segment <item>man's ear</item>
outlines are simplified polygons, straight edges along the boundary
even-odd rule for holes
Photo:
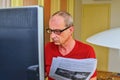
[[[73,32],[74,31],[74,27],[72,25],[69,30],[71,31],[69,32]]]

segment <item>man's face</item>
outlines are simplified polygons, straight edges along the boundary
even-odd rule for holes
[[[70,30],[71,26],[70,28],[66,28],[66,26],[64,25],[66,25],[64,21],[63,17],[56,15],[52,17],[49,22],[49,28],[54,31],[50,34],[50,37],[54,43],[54,44],[59,45],[64,45],[69,39],[72,35],[72,31]],[[58,32],[57,31],[61,31],[58,35]]]

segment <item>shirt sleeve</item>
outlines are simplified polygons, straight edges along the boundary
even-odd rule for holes
[[[97,75],[97,69],[92,76],[91,78],[98,76]]]
[[[89,51],[88,49],[89,53],[88,51],[89,55],[90,58],[95,58],[96,60],[96,57],[94,49],[90,46]],[[97,70],[95,70],[95,71],[91,78],[98,76],[97,75]]]

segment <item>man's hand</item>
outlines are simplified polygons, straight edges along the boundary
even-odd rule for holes
[[[89,80],[97,80],[97,77],[94,77]]]

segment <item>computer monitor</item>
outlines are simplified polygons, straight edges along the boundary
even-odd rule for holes
[[[28,78],[34,76],[34,73],[33,75],[29,75],[31,74],[29,69],[31,69],[31,71],[38,70],[34,67],[37,66],[39,71],[35,74],[38,80],[44,80],[44,44],[43,29],[43,7],[35,6],[27,6],[25,7],[6,8],[4,8],[0,9],[0,79],[3,80],[28,80],[31,78]]]

